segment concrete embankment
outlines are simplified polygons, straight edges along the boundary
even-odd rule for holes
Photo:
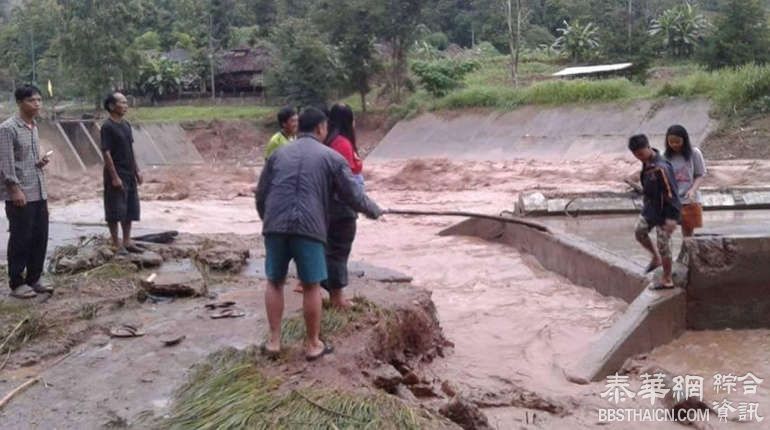
[[[63,120],[59,121],[43,120],[39,122],[40,143],[43,151],[53,150],[54,154],[51,158],[51,163],[48,168],[50,173],[61,176],[67,176],[82,172],[91,167],[101,165],[103,160],[100,148],[99,123],[92,120]],[[195,147],[187,137],[185,131],[177,124],[156,123],[132,124],[135,156],[140,167],[197,164],[203,163],[203,159]]]
[[[602,104],[569,106],[548,108],[529,106],[509,112],[424,114],[413,119],[400,122],[389,132],[368,158],[375,160],[421,158],[447,158],[455,160],[497,160],[530,159],[564,160],[591,159],[598,155],[626,153],[627,137],[636,133],[646,133],[653,143],[663,141],[665,132],[672,123],[682,124],[688,129],[694,144],[699,145],[714,128],[715,122],[709,117],[710,105],[707,101],[685,101],[672,99],[664,102],[641,101],[627,104]]]

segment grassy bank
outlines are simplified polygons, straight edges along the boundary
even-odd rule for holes
[[[394,397],[383,394],[362,394],[322,388],[283,389],[280,379],[266,377],[260,369],[266,364],[256,361],[259,353],[253,348],[240,351],[230,348],[214,354],[194,369],[188,381],[177,393],[177,399],[169,417],[157,423],[155,428],[174,429],[289,429],[298,428],[315,429],[354,428],[406,430],[427,428],[432,418],[426,412],[408,407]]]
[[[747,65],[737,69],[727,69],[711,72],[690,64],[679,65],[665,68],[667,76],[661,78],[653,76],[645,85],[624,78],[604,79],[542,80],[553,71],[553,67],[540,63],[523,63],[521,81],[525,83],[516,89],[511,85],[506,62],[495,61],[465,79],[464,87],[437,99],[420,90],[401,106],[395,109],[395,114],[407,117],[423,111],[447,110],[477,108],[488,108],[506,111],[525,105],[536,105],[551,106],[608,102],[621,102],[648,99],[661,99],[669,97],[691,98],[700,97],[712,100],[717,114],[725,118],[750,114],[770,112],[770,66]],[[539,72],[541,80],[533,79]]]
[[[171,122],[225,120],[262,120],[266,117],[275,115],[278,109],[274,107],[242,105],[244,106],[175,106],[153,107],[141,107],[132,109],[129,113],[130,120],[144,122]]]

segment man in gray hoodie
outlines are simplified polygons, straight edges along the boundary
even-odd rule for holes
[[[323,112],[314,108],[307,108],[299,115],[299,139],[280,148],[270,156],[260,175],[256,195],[256,206],[263,223],[263,234],[265,238],[267,287],[264,295],[271,337],[262,347],[262,353],[272,356],[279,354],[281,346],[281,323],[284,305],[283,288],[290,260],[294,260],[303,290],[303,310],[306,327],[305,353],[307,360],[311,361],[334,351],[332,346],[319,340],[322,305],[320,282],[327,278],[324,248],[326,243],[329,206],[334,194],[355,210],[375,220],[383,213],[376,203],[369,199],[354,178],[347,162],[335,151],[323,145],[327,132],[327,119]]]

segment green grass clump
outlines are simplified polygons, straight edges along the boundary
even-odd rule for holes
[[[543,82],[528,87],[514,88],[510,86],[479,86],[466,88],[452,93],[436,101],[435,109],[455,109],[481,107],[505,110],[510,110],[523,105],[564,105],[577,103],[606,102],[642,98],[649,95],[649,91],[642,86],[631,82],[626,79],[591,80],[575,79]]]
[[[592,102],[602,102],[622,100],[630,98],[640,98],[645,96],[643,87],[632,83],[626,79],[589,80],[585,79],[575,79],[573,80],[562,80],[539,83],[525,89],[525,100],[530,104],[544,104],[553,105]]]
[[[3,316],[0,328],[0,342],[3,346],[0,349],[0,354],[18,350],[25,344],[34,339],[41,336],[47,332],[48,327],[44,320],[43,315],[33,310],[28,306],[2,302],[0,304],[0,312]]]
[[[743,110],[755,110],[766,111],[767,100],[770,95],[770,66],[761,66],[753,64],[749,64],[733,70],[719,72],[721,85],[719,85],[715,99],[718,107],[724,114],[733,114]]]
[[[770,66],[763,66],[750,64],[734,69],[723,69],[715,71],[698,70],[694,73],[665,84],[658,90],[656,96],[681,97],[706,97],[713,100],[718,111],[728,117],[739,113],[766,112],[770,106]]]
[[[331,306],[328,300],[324,300],[321,324],[321,334],[327,336],[340,331],[347,327],[350,323],[358,319],[367,313],[378,311],[375,305],[362,297],[356,297],[351,300],[353,307],[346,311],[341,311]],[[282,321],[282,341],[288,343],[296,342],[305,338],[306,332],[303,316],[299,315]]]
[[[656,96],[661,97],[679,97],[688,98],[714,95],[720,85],[719,80],[719,73],[712,73],[702,70],[698,70],[691,74],[666,83],[657,91]]]
[[[177,399],[168,418],[158,422],[157,428],[186,430],[271,429],[349,429],[356,428],[379,429],[424,429],[431,419],[425,413],[408,407],[395,398],[385,395],[362,395],[331,390],[306,388],[298,390],[281,389],[281,380],[266,377],[260,370],[255,358],[257,353],[255,348],[240,350],[229,348],[213,354],[202,364],[195,367],[187,383],[178,390]]]
[[[267,116],[274,116],[279,109],[275,107],[271,107],[247,105],[241,106],[176,106],[154,107],[143,107],[135,108],[129,111],[129,116],[131,120],[142,122],[173,122],[192,121],[231,120],[262,120]]]

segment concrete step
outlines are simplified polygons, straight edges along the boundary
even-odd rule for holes
[[[670,290],[653,290],[645,289],[629,306],[626,311],[602,336],[591,348],[589,353],[573,368],[567,371],[567,378],[572,382],[582,384],[600,380],[620,369],[628,358],[651,350],[658,346],[668,343],[680,336],[686,329],[686,310],[687,306],[685,291],[680,288]]]
[[[535,216],[557,216],[583,214],[613,214],[638,213],[642,207],[642,200],[640,195],[631,192],[621,193],[580,193],[553,195],[549,196],[539,192],[521,193],[513,211],[516,215]],[[770,187],[736,187],[728,189],[701,188],[704,210],[732,210],[765,209],[770,208]]]

